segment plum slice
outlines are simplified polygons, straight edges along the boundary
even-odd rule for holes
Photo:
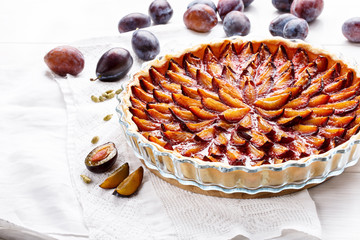
[[[144,171],[142,166],[141,165],[138,169],[133,172],[123,181],[119,184],[114,192],[114,195],[123,196],[130,196],[136,192],[140,186],[142,182],[143,176],[143,171]]]
[[[85,164],[88,170],[95,173],[101,173],[105,172],[111,168],[116,161],[117,157],[117,150],[114,143],[110,142],[103,144],[95,148],[89,153],[85,159]]]
[[[129,174],[129,164],[127,163],[125,163],[122,165],[99,185],[101,188],[105,189],[109,189],[116,188]]]

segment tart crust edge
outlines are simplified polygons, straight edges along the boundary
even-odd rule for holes
[[[249,41],[253,43],[262,43],[276,45],[284,45],[289,48],[302,48],[309,53],[316,55],[324,55],[329,61],[329,66],[336,62],[340,63],[342,68],[350,69],[359,76],[359,71],[346,61],[346,59],[339,58],[336,54],[331,53],[323,49],[318,48],[305,42],[295,42],[281,38],[275,37],[273,38],[257,40],[242,38],[235,38],[237,39],[228,38],[212,41],[196,45],[173,54],[167,54],[160,59],[156,59],[151,61],[139,71],[132,75],[130,80],[126,84],[121,100],[122,102],[121,107],[124,114],[123,118],[129,125],[127,131],[134,133],[145,143],[154,146],[160,152],[171,154],[180,159],[187,160],[191,160],[200,165],[206,165],[215,167],[230,168],[239,167],[220,162],[205,162],[199,159],[191,157],[186,157],[175,151],[166,149],[159,145],[146,139],[138,130],[137,126],[132,120],[132,115],[128,108],[131,106],[130,98],[131,94],[131,86],[139,85],[139,76],[148,76],[148,71],[150,67],[160,67],[171,59],[180,57],[189,52],[195,52],[200,49],[204,49],[209,45],[212,47],[220,47],[228,43],[234,43],[240,45]],[[351,139],[356,140],[360,140],[360,133],[354,135],[348,140],[342,144],[322,154],[305,157],[298,160],[289,160],[289,161],[277,164],[254,166],[241,166],[243,167],[252,169],[257,168],[268,168],[269,166],[278,168],[293,163],[304,163],[315,156],[318,158],[324,158],[329,157],[330,154],[334,149],[339,150],[347,148]]]

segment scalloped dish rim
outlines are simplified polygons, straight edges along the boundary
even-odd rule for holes
[[[316,47],[308,43],[299,40],[293,41],[288,40],[278,37],[257,39],[241,37],[219,39],[196,45],[192,47],[173,53],[166,54],[165,56],[160,56],[153,60],[145,63],[134,73],[128,74],[129,78],[121,84],[122,91],[117,97],[118,103],[116,110],[119,116],[119,122],[126,128],[124,129],[125,134],[135,137],[140,144],[157,151],[154,155],[169,156],[173,162],[175,160],[193,164],[196,168],[202,169],[209,168],[213,168],[223,173],[235,171],[239,170],[248,173],[256,173],[267,170],[279,172],[291,167],[305,168],[315,162],[323,162],[328,161],[338,153],[344,154],[352,149],[353,145],[360,144],[360,132],[354,135],[348,140],[340,145],[324,153],[316,155],[312,155],[298,160],[290,160],[283,163],[275,164],[266,164],[258,166],[234,166],[220,162],[206,162],[196,158],[182,156],[181,154],[173,150],[168,150],[155,143],[150,141],[138,132],[136,124],[131,119],[132,115],[129,110],[130,103],[129,99],[131,92],[131,86],[138,84],[138,78],[134,79],[136,76],[146,72],[152,66],[159,66],[174,57],[180,56],[186,52],[195,51],[207,45],[218,45],[222,44],[226,41],[243,43],[248,41],[257,42],[273,42],[277,44],[283,43],[288,47],[292,47],[297,48],[302,47],[315,54],[325,54],[333,60],[338,61],[356,73],[356,77],[359,77],[359,72],[354,64],[350,64],[348,60],[331,53],[324,49]],[[274,190],[260,191],[269,187],[278,192],[284,189],[283,185],[274,188],[270,186],[261,186],[256,192],[251,189],[235,188],[225,188],[216,183],[215,184],[201,183],[194,179],[180,179],[172,173],[177,181],[187,185],[195,185],[190,183],[183,183],[186,181],[195,182],[196,186],[200,187],[205,185],[210,186],[218,186],[220,191],[227,192],[222,190],[236,189],[236,192],[244,192],[251,194],[261,192],[274,192]],[[347,162],[340,173],[346,168],[355,164],[358,159]],[[325,181],[334,170],[329,172],[323,177],[321,182]],[[165,178],[163,171],[150,162]],[[306,186],[311,178],[307,178],[302,185]],[[298,188],[294,186],[292,189]]]

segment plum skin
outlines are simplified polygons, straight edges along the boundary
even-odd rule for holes
[[[309,23],[315,20],[321,13],[324,7],[324,3],[323,0],[294,0],[291,6],[290,12],[294,15],[300,18],[304,19]]]
[[[342,26],[342,32],[345,37],[351,42],[358,43],[360,43],[360,17],[354,17],[345,21]]]
[[[61,76],[66,76],[66,74],[70,74],[74,76],[78,75],[84,68],[85,63],[83,54],[76,48],[71,46],[65,46],[60,46],[55,48],[50,51],[44,56],[44,60],[48,67],[55,73]]]
[[[170,5],[166,0],[156,0],[152,2],[149,7],[149,14],[151,18],[155,24],[166,24],[171,18],[173,14],[173,10]]]
[[[216,26],[218,22],[217,18],[216,13],[210,6],[203,4],[196,4],[191,7],[187,9],[183,16],[183,20],[187,28],[198,32],[209,32],[212,28]]]
[[[160,51],[160,45],[158,40],[154,34],[146,30],[141,30],[139,29],[134,32],[131,39],[132,47],[136,55],[142,60],[146,61],[154,59],[159,53]]]
[[[118,29],[120,33],[126,32],[134,30],[138,28],[142,28],[149,27],[151,24],[151,20],[150,16],[146,15],[142,13],[131,13],[121,18],[121,19],[118,24]]]
[[[288,21],[286,24],[285,24],[283,32],[285,38],[292,39],[300,39],[304,40],[307,37],[309,29],[308,23],[303,19],[299,18]]]
[[[243,3],[245,8],[246,8],[255,0],[242,0]]]
[[[191,2],[190,2],[187,7],[187,9],[193,6],[193,5],[200,4],[205,4],[211,7],[211,9],[212,7],[214,11],[217,12],[217,8],[215,4],[210,0],[195,0]]]
[[[272,3],[274,7],[280,11],[285,12],[290,12],[290,8],[293,1],[294,0],[272,0]]]
[[[222,21],[229,12],[234,11],[241,11],[241,13],[244,9],[244,5],[242,1],[243,0],[219,0],[218,3],[217,7],[219,15]]]
[[[223,23],[223,27],[225,32],[228,37],[236,35],[244,36],[248,34],[250,30],[250,22],[248,18],[244,13],[237,11],[232,11],[225,16]]]
[[[272,36],[279,36],[284,37],[283,30],[284,30],[284,26],[290,21],[294,19],[297,19],[297,17],[289,13],[285,13],[285,14],[280,15],[271,21],[270,25],[269,26],[269,30]]]
[[[113,48],[104,53],[99,60],[97,64],[96,71],[97,78],[102,81],[107,82],[111,82],[116,81],[120,79],[128,73],[131,68],[133,64],[133,58],[127,50],[123,48],[117,47],[118,48]]]

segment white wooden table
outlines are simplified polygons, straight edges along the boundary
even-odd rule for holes
[[[87,231],[82,221],[81,210],[72,191],[68,173],[66,158],[66,109],[59,89],[56,83],[43,77],[47,70],[42,57],[53,47],[89,38],[118,35],[117,24],[121,17],[132,12],[146,12],[151,1],[139,0],[128,1],[110,0],[82,0],[72,1],[36,0],[32,1],[18,0],[8,1],[0,0],[0,114],[0,160],[4,168],[0,167],[0,218],[13,222],[60,239],[87,239]],[[316,204],[323,231],[323,239],[360,239],[360,164],[346,170],[343,174],[309,190]],[[360,44],[349,44],[341,33],[341,25],[348,18],[359,15],[360,2],[355,0],[348,1],[325,1],[325,8],[319,19],[312,23],[307,41],[341,53],[360,62]],[[268,26],[271,20],[279,14],[268,0],[255,0],[246,12],[252,22],[250,35],[269,37]],[[31,167],[35,162],[48,163],[43,171],[53,171],[57,178],[39,187],[36,192],[26,191],[27,187],[34,187],[31,180],[39,169]],[[182,16],[189,1],[168,0],[174,9],[174,14],[169,24],[183,24]],[[41,194],[49,197],[38,203],[43,205],[43,212],[31,212],[33,194]],[[71,213],[53,213],[50,218],[46,210],[61,203],[65,209],[71,209]],[[58,222],[63,214],[74,219],[71,223]],[[13,185],[13,191],[4,191],[1,186]],[[47,225],[40,225],[41,218],[47,219]],[[42,108],[51,110],[46,113],[41,112]],[[291,239],[296,239],[296,235],[291,234]],[[61,201],[55,198],[62,195]],[[54,133],[48,134],[49,128]],[[15,168],[18,161],[22,162]],[[51,190],[45,187],[51,185]],[[222,28],[221,22],[217,27]],[[22,202],[21,206],[15,204]]]

